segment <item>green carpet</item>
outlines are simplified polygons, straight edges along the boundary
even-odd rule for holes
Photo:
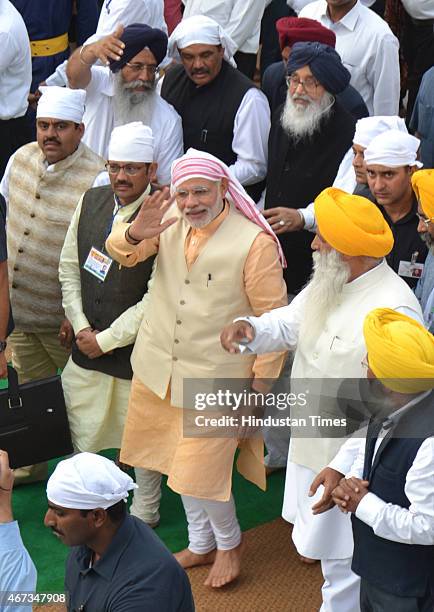
[[[64,564],[68,550],[43,524],[46,508],[45,483],[20,486],[16,489],[13,496],[14,517],[18,520],[24,542],[38,570],[38,592],[63,592]],[[235,470],[233,488],[238,517],[243,531],[275,519],[280,516],[283,496],[284,475],[281,471],[268,477],[268,490],[263,492],[240,476]],[[166,486],[164,480],[161,507],[161,520],[156,532],[170,549],[175,552],[187,546],[187,533],[185,517],[180,497]],[[50,474],[57,463],[53,460],[50,464]],[[113,458],[113,452],[102,453]]]

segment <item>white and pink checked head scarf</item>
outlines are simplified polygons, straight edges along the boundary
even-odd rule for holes
[[[184,182],[192,178],[204,178],[213,181],[218,181],[224,178],[228,180],[228,191],[226,196],[243,215],[263,229],[263,231],[272,236],[278,246],[279,257],[283,267],[286,267],[286,261],[279,240],[264,217],[238,180],[234,176],[225,163],[208,153],[191,148],[183,156],[172,163],[171,170],[171,184],[172,192]]]

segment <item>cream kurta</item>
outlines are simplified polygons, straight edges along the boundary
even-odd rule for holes
[[[74,447],[81,452],[95,452],[110,448],[120,448],[131,386],[131,381],[111,376],[104,373],[83,368],[74,363],[71,356],[62,374],[62,383]],[[62,287],[62,302],[66,316],[73,326],[75,334],[90,325],[83,311],[81,293],[81,285],[77,243],[77,234],[83,198],[82,197],[72,218],[61,254],[59,268],[59,277]],[[148,296],[146,292],[142,300],[122,313],[107,329],[98,333],[96,338],[103,353],[134,343],[143,316]],[[113,201],[114,213],[113,227],[128,220],[143,201],[143,194],[131,204],[118,208]]]
[[[253,313],[259,314],[286,303],[286,291],[275,242],[258,227],[227,206],[222,214],[203,229],[190,229],[181,219],[174,225],[172,235],[164,233],[159,241],[144,241],[136,247],[127,243],[124,237],[126,226],[119,226],[108,239],[107,248],[123,265],[134,265],[162,248],[173,263],[173,277],[168,272],[167,283],[179,284],[181,291],[184,284],[193,286],[194,293],[190,293],[190,300],[197,300],[196,323],[185,314],[187,323],[182,330],[182,319],[173,319],[174,332],[171,325],[173,311],[178,309],[177,303],[164,305],[164,284],[157,276],[166,274],[163,250],[157,257],[155,281],[150,294],[150,303],[155,311],[147,314],[140,331],[132,359],[134,375],[121,456],[126,463],[159,471],[168,475],[168,485],[179,493],[197,497],[227,501],[230,496],[233,459],[238,444],[235,438],[183,438],[182,376],[189,377],[232,377],[240,377],[248,371],[256,377],[277,378],[285,354],[276,354],[254,359],[243,357],[238,359],[203,345],[203,337],[196,333],[202,324],[211,328],[210,343],[217,348],[222,325],[219,320],[228,312],[227,323],[232,321],[233,293],[238,291],[238,279],[232,270],[241,269],[242,297]],[[265,489],[262,440],[252,439],[242,443],[237,469],[245,476]],[[226,279],[219,285],[217,273],[212,292],[208,293],[194,277],[206,278],[200,270],[215,258],[226,257],[227,263],[221,273]],[[232,227],[239,228],[240,223],[244,229],[239,245],[219,242]],[[160,340],[155,348],[151,347],[153,333],[152,320],[157,321],[159,315],[163,331],[155,330],[171,349],[163,349]],[[150,361],[145,361],[148,350],[161,350],[160,360],[155,356],[154,372],[161,372],[160,381],[149,375]],[[166,336],[171,332],[180,337],[173,340]],[[183,280],[182,265],[188,276]],[[209,310],[214,299],[214,314]],[[166,295],[174,295],[172,286]],[[165,383],[168,370],[170,384]],[[176,371],[175,388],[172,379]],[[178,349],[180,358],[173,354]],[[182,349],[188,357],[183,359]]]

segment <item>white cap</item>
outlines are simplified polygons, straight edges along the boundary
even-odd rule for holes
[[[423,164],[416,160],[420,143],[419,139],[407,133],[397,130],[389,130],[377,136],[370,142],[364,153],[364,159],[367,166],[372,165],[383,165],[389,167],[416,166],[420,168]]]
[[[72,121],[76,123],[81,123],[84,115],[85,107],[86,94],[85,90],[79,89],[71,89],[66,87],[50,86],[41,86],[39,89],[42,95],[38,103],[36,116],[39,118],[50,118],[62,120]]]
[[[112,161],[139,162],[152,163],[154,159],[153,154],[153,144],[154,140],[151,128],[145,125],[141,122],[131,122],[114,128],[111,134],[108,150],[108,159]]]
[[[183,49],[191,45],[196,44],[221,45],[224,50],[224,58],[236,68],[236,65],[233,56],[237,49],[237,45],[233,40],[217,22],[209,17],[202,15],[195,15],[182,20],[176,27],[169,38],[168,45],[168,55],[175,59],[179,58],[178,49]]]
[[[398,130],[408,134],[408,131],[404,119],[398,116],[374,116],[363,118],[357,121],[355,129],[355,134],[353,139],[353,143],[366,148],[375,137],[389,130]]]
[[[138,488],[131,477],[118,468],[113,461],[96,454],[85,452],[59,462],[47,484],[47,497],[50,502],[61,507],[73,509],[81,509],[85,510],[99,508],[107,509],[122,500],[127,500],[129,491]]]

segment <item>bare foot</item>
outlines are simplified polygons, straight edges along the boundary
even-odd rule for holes
[[[184,569],[197,566],[213,564],[216,554],[215,550],[205,554],[198,554],[194,553],[187,548],[177,553],[174,553],[174,557],[178,562]]]
[[[204,585],[219,588],[235,580],[240,575],[241,559],[244,547],[243,539],[240,544],[235,548],[230,550],[217,550],[214,563],[209,573]]]
[[[320,561],[319,560],[310,558],[300,555],[299,556],[300,560],[304,563],[309,564],[311,565],[316,563]]]

